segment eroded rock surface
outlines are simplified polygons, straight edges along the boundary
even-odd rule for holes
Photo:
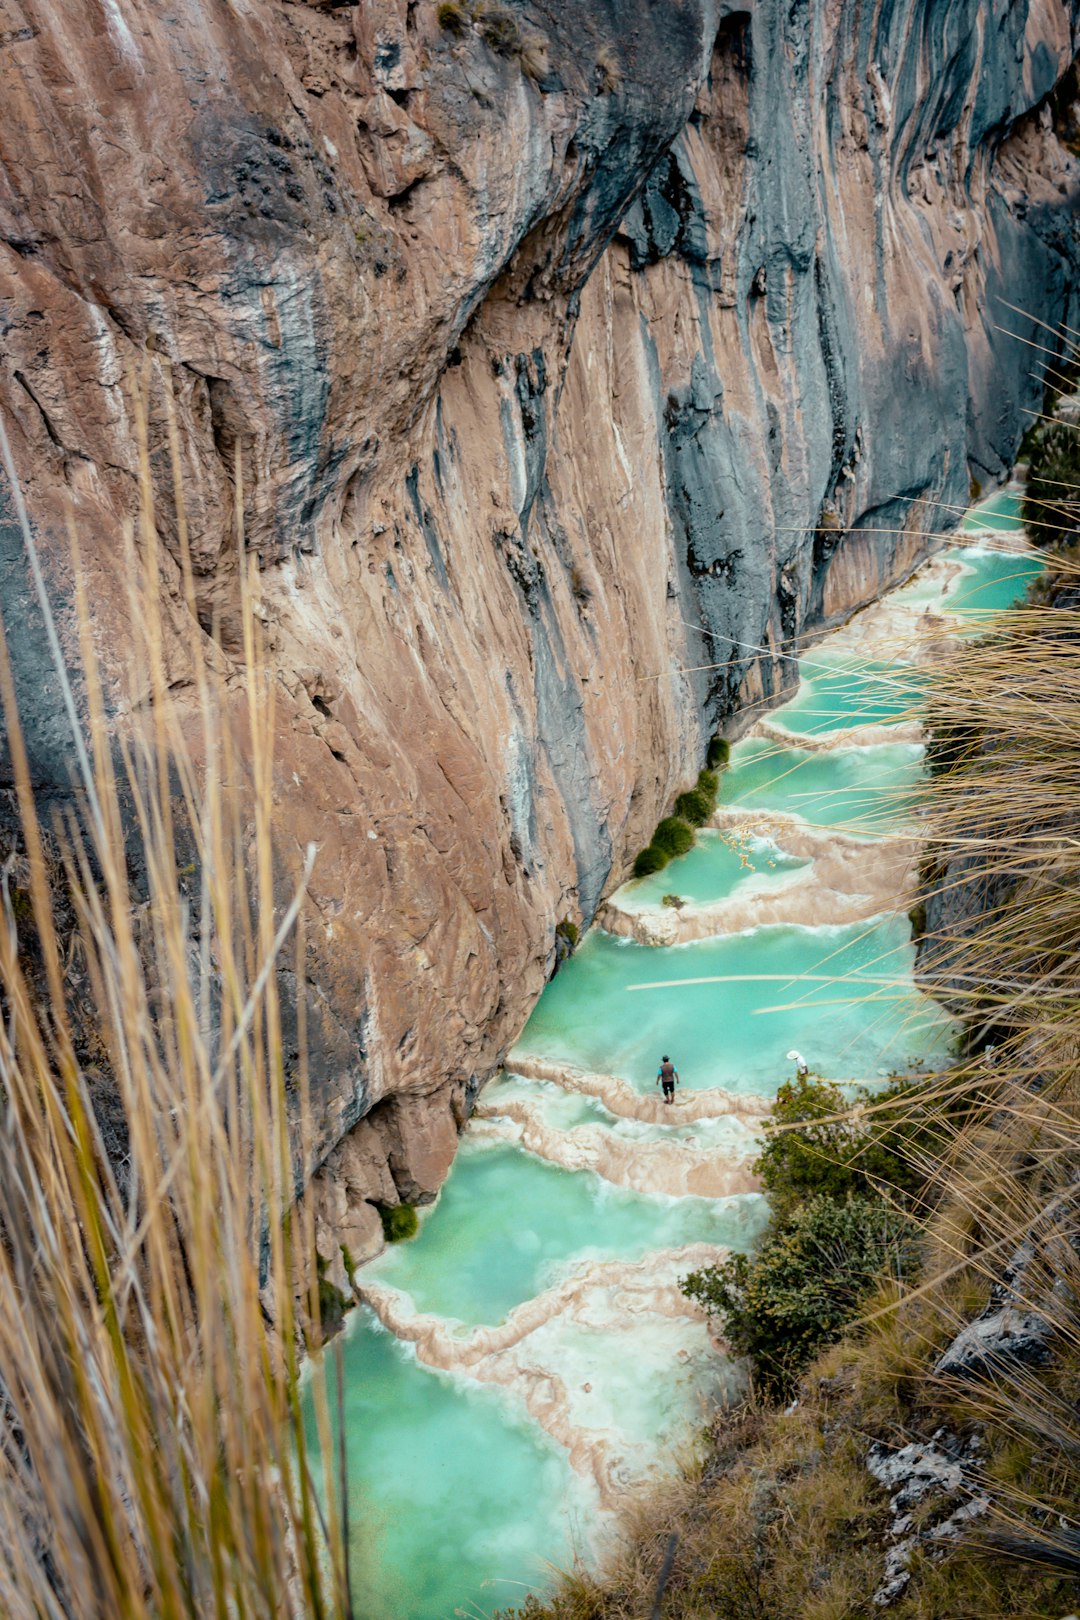
[[[865,1465],[880,1486],[888,1492],[892,1515],[883,1578],[873,1598],[874,1607],[887,1608],[901,1596],[911,1579],[911,1563],[918,1550],[928,1557],[938,1557],[967,1532],[969,1525],[987,1514],[991,1501],[972,1478],[978,1474],[980,1437],[974,1434],[965,1441],[940,1428],[928,1443],[913,1442],[895,1450],[877,1441],[870,1448]]]
[[[216,628],[221,660],[240,667],[237,469],[242,468],[243,545],[260,564],[260,612],[277,693],[276,818],[283,868],[316,843],[304,981],[283,988],[306,1002],[320,1161],[335,1153],[332,1222],[372,1234],[369,1202],[430,1197],[451,1160],[454,1128],[520,1028],[555,960],[558,920],[586,921],[739,704],[781,691],[796,637],[840,618],[911,568],[979,479],[1004,472],[1037,389],[1025,350],[998,328],[1035,333],[1001,298],[1055,324],[1069,309],[1078,164],[1055,134],[1053,90],[1076,51],[1076,6],[1063,0],[1019,0],[1000,16],[975,0],[906,0],[894,6],[634,0],[511,0],[499,7],[374,0],[339,6],[290,0],[0,0],[0,302],[4,331],[0,400],[57,597],[65,599],[64,501],[74,507],[118,727],[130,637],[120,527],[137,507],[138,447],[130,384],[146,375],[171,683],[183,695],[194,640]],[[68,748],[15,533],[3,515],[0,573],[35,770],[43,792],[65,790]],[[195,623],[184,604],[165,424],[165,395],[175,415],[195,581]]]

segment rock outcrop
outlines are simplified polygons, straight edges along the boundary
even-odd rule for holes
[[[875,1479],[889,1494],[889,1505],[892,1513],[882,1581],[872,1600],[876,1608],[887,1608],[901,1596],[911,1580],[911,1564],[917,1553],[929,1558],[940,1557],[990,1510],[990,1499],[977,1481],[982,1437],[975,1433],[964,1440],[943,1429],[938,1429],[928,1443],[913,1442],[894,1450],[877,1441],[870,1446],[866,1466]]]
[[[284,987],[306,1003],[321,1158],[338,1153],[327,1218],[357,1231],[374,1229],[356,1201],[429,1197],[450,1162],[455,1128],[522,1024],[555,960],[557,922],[586,920],[739,705],[780,692],[797,638],[846,614],[910,569],[980,481],[1007,469],[1037,387],[1023,337],[1071,312],[1078,164],[1055,130],[1055,88],[1076,53],[1076,6],[1066,0],[1019,0],[1000,14],[975,0],[727,4],[727,0],[433,1],[151,0],[0,0],[0,297],[4,334],[0,403],[58,600],[65,601],[64,504],[74,509],[118,728],[123,726],[127,616],[121,527],[139,503],[133,380],[151,385],[150,439],[173,689],[183,694],[194,638],[215,636],[223,659],[239,666],[239,549],[257,557],[266,652],[277,679],[276,819],[282,855],[316,842],[305,982]],[[41,792],[64,793],[69,749],[15,529],[0,512],[0,585]],[[195,615],[183,603],[165,407],[175,415],[195,581]]]

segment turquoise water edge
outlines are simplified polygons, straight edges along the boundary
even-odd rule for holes
[[[342,1338],[352,1588],[364,1620],[477,1620],[549,1586],[553,1570],[602,1551],[616,1510],[634,1488],[687,1455],[709,1403],[738,1379],[678,1290],[679,1250],[749,1248],[767,1216],[756,1192],[724,1198],[677,1197],[609,1182],[588,1163],[572,1170],[470,1125],[438,1202],[422,1214],[420,1233],[363,1268],[361,1284],[439,1328],[444,1366],[428,1365],[365,1305],[352,1312]],[[753,1156],[753,1123],[724,1116],[723,1096],[767,1099],[790,1073],[790,1048],[832,1079],[869,1081],[948,1058],[952,1021],[914,987],[910,922],[901,913],[845,926],[814,924],[759,927],[671,946],[645,946],[593,929],[545,990],[510,1060],[524,1071],[484,1091],[485,1113],[536,1118],[550,1142],[607,1134],[620,1149]],[[754,735],[736,744],[720,792],[726,812],[781,811],[813,826],[857,834],[868,846],[908,822],[920,791],[922,746],[907,740],[845,746],[835,734],[871,723],[886,727],[917,715],[926,680],[913,665],[857,659],[825,642],[801,659],[799,692],[767,719],[792,733],[791,747]],[[756,828],[708,829],[687,856],[621,893],[627,911],[649,912],[671,892],[698,904],[788,883],[807,865]],[[1000,550],[1000,536],[1018,527],[1016,492],[1007,490],[967,514],[962,544],[948,553],[963,567],[935,604],[975,623],[1016,601],[1040,566],[1036,556]],[[674,1109],[629,1112],[587,1078],[613,1075],[629,1099],[654,1097],[657,1060],[670,1048],[684,1085]],[[719,1087],[716,1118],[679,1116],[692,1096]],[[478,1354],[476,1334],[509,1323],[510,1346]],[[312,1366],[305,1391],[305,1416],[315,1441],[310,1381],[325,1372]],[[919,575],[905,588],[913,604],[932,599]],[[798,745],[830,735],[824,752]]]

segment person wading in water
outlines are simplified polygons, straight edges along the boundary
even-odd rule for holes
[[[675,1086],[679,1083],[678,1073],[667,1054],[664,1053],[657,1076],[657,1083],[662,1085],[663,1096],[665,1104],[673,1104]]]

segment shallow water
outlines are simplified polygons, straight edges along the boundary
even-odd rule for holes
[[[961,530],[991,529],[1008,532],[1019,532],[1022,528],[1020,513],[1022,493],[1018,485],[1010,485],[997,491],[968,510],[961,523]]]
[[[743,1186],[757,1141],[753,1097],[768,1097],[792,1070],[786,1053],[797,1047],[813,1068],[837,1079],[868,1081],[947,1058],[955,1030],[945,1013],[913,988],[910,925],[903,914],[832,928],[807,915],[804,926],[769,926],[664,949],[616,939],[594,928],[544,992],[516,1048],[520,1059],[614,1078],[632,1088],[630,1108],[605,1089],[611,1108],[567,1084],[509,1074],[486,1089],[437,1204],[422,1213],[419,1235],[362,1269],[360,1284],[397,1334],[422,1340],[417,1354],[360,1308],[342,1336],[353,1590],[363,1620],[475,1620],[547,1587],[549,1568],[581,1554],[595,1562],[604,1512],[659,1469],[674,1467],[716,1394],[736,1388],[739,1372],[710,1344],[703,1321],[676,1288],[680,1272],[715,1250],[749,1248],[767,1215],[755,1192],[720,1198],[658,1196],[658,1177],[685,1163],[735,1166]],[[801,660],[801,690],[769,719],[795,733],[791,748],[753,736],[737,744],[722,781],[722,803],[738,811],[778,811],[859,836],[873,862],[876,839],[908,822],[919,793],[923,750],[912,743],[802,750],[797,737],[912,717],[925,681],[909,664],[859,661],[826,641]],[[618,894],[621,910],[652,910],[671,892],[698,904],[792,884],[804,862],[753,831],[706,832],[688,855]],[[951,553],[964,570],[945,587],[923,574],[895,594],[918,609],[937,606],[979,623],[1018,597],[1040,560],[975,543]],[[1015,527],[1018,497],[1011,489],[991,497],[965,519],[966,530]],[[670,1051],[684,1087],[670,1110],[652,1100],[659,1057]],[[702,1097],[703,1119],[687,1118],[680,1100],[714,1088],[745,1097],[746,1120]]]
[[[903,660],[880,662],[858,659],[849,651],[831,655],[826,648],[814,649],[799,660],[800,685],[795,697],[768,714],[768,720],[796,734],[810,735],[919,718],[932,677]],[[970,544],[948,551],[948,557],[962,566],[958,577],[943,585],[932,576],[917,577],[894,594],[898,600],[979,621],[1014,605],[1045,566],[1038,553],[1007,551],[984,544]],[[985,505],[994,507],[983,522],[969,527],[987,529],[993,516],[997,527],[1006,528],[1018,497],[1005,490]]]
[[[544,1590],[551,1562],[565,1564],[592,1516],[595,1504],[570,1467],[565,1451],[530,1421],[518,1402],[501,1391],[419,1367],[412,1352],[379,1327],[363,1307],[350,1320],[342,1339],[352,1585],[363,1620],[443,1620],[461,1611],[476,1616],[520,1601],[527,1590]],[[306,1391],[305,1414],[312,1443],[315,1438],[310,1386]]]
[[[757,880],[757,886],[783,879],[785,875],[808,864],[806,860],[786,853],[770,840],[734,832],[703,829],[692,851],[670,862],[662,871],[627,884],[619,893],[619,905],[629,912],[660,905],[669,893],[691,902],[706,902],[723,898]]]
[[[965,566],[965,573],[952,587],[944,599],[944,605],[951,611],[975,618],[1002,611],[1015,603],[1033,579],[1041,573],[1045,565],[1038,555],[989,550],[977,547],[965,547],[954,554]]]
[[[521,1055],[565,1061],[588,1071],[614,1074],[647,1091],[654,1087],[659,1056],[669,1051],[685,1086],[771,1094],[789,1071],[786,1052],[795,1045],[814,1068],[841,1080],[874,1075],[908,1058],[944,1057],[952,1027],[943,1014],[909,985],[914,953],[907,916],[842,928],[769,927],[660,950],[593,931],[574,955],[574,973],[561,972],[547,988],[514,1051]]]
[[[849,655],[831,658],[825,653],[813,652],[799,661],[800,686],[796,697],[769,714],[769,719],[793,732],[812,735],[834,730],[844,730],[872,723],[893,723],[918,716],[927,680],[915,670],[904,664],[858,662]]]
[[[477,1143],[466,1137],[436,1206],[424,1218],[418,1240],[393,1246],[367,1268],[372,1279],[407,1292],[417,1309],[472,1324],[499,1323],[512,1308],[562,1280],[576,1263],[606,1259],[637,1260],[651,1249],[673,1248],[700,1241],[744,1247],[756,1228],[755,1199],[722,1200],[653,1198],[611,1186],[589,1172],[567,1173],[515,1147]]]
[[[924,752],[919,744],[886,744],[816,753],[751,737],[739,743],[721,780],[720,802],[732,807],[789,811],[816,825],[837,827],[855,835],[876,836],[900,825],[916,806]]]
[[[678,1141],[691,1146],[709,1145],[718,1155],[737,1160],[757,1153],[755,1130],[737,1115],[725,1114],[683,1121],[680,1116],[680,1097],[670,1115],[665,1112],[658,1121],[624,1118],[612,1114],[594,1097],[565,1091],[558,1084],[520,1078],[509,1071],[487,1086],[482,1095],[482,1110],[497,1116],[501,1106],[511,1111],[522,1103],[544,1123],[569,1131],[581,1126],[599,1125],[613,1138],[646,1143]]]

